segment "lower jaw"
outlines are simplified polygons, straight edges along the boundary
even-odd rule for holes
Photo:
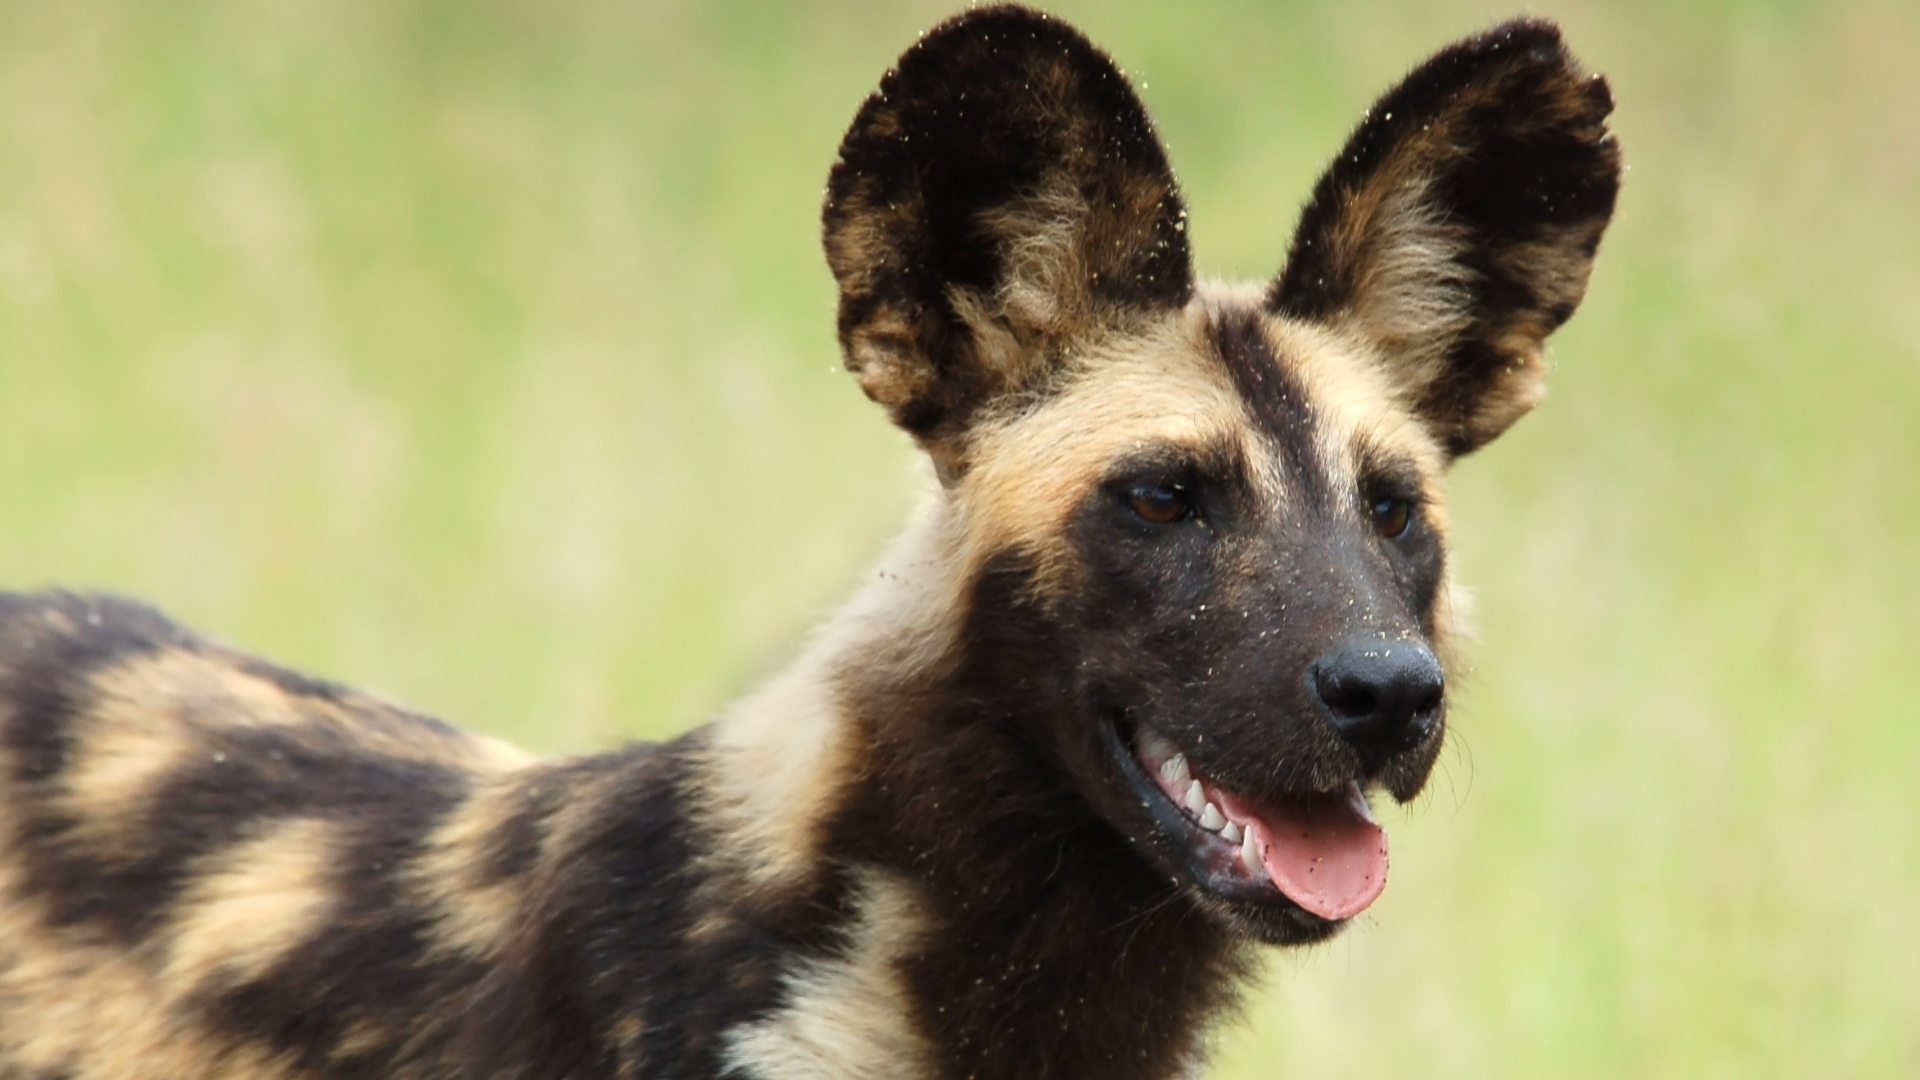
[[[1203,906],[1244,935],[1274,944],[1302,944],[1322,940],[1338,931],[1345,922],[1326,919],[1304,910],[1263,876],[1256,878],[1246,871],[1234,847],[1192,821],[1145,772],[1135,757],[1129,727],[1121,718],[1109,717],[1102,725],[1108,757],[1152,819],[1177,874],[1198,894]]]

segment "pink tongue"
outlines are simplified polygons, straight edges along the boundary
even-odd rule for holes
[[[1359,792],[1351,788],[1346,792],[1289,797],[1259,804],[1242,803],[1229,809],[1232,816],[1245,818],[1262,850],[1262,864],[1277,887],[1289,898],[1309,912],[1330,920],[1348,919],[1367,908],[1384,890],[1388,862],[1386,833],[1366,816]]]

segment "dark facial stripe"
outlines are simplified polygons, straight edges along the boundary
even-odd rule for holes
[[[1328,470],[1320,454],[1314,412],[1303,388],[1277,357],[1255,311],[1224,312],[1209,326],[1215,351],[1232,378],[1234,386],[1263,431],[1270,435],[1280,454],[1284,472],[1304,506],[1324,513],[1336,504],[1327,482]]]

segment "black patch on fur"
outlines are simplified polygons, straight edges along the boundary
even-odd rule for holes
[[[567,805],[582,777],[592,775],[594,758],[547,768],[536,767],[534,773],[521,777],[513,794],[514,808],[502,824],[487,841],[480,855],[481,881],[491,883],[512,880],[533,870],[540,854],[552,816]]]
[[[1077,241],[1091,277],[1082,284],[1096,304],[1137,310],[1180,306],[1192,290],[1183,208],[1168,163],[1144,108],[1112,61],[1067,24],[1026,8],[1001,6],[973,10],[936,28],[905,53],[856,115],[830,176],[823,218],[828,258],[842,289],[838,326],[851,366],[860,362],[851,349],[855,332],[888,312],[910,324],[909,339],[894,344],[931,368],[931,390],[908,401],[887,402],[897,423],[923,439],[960,428],[970,409],[992,390],[990,374],[970,364],[971,335],[950,302],[948,289],[957,286],[989,295],[1003,276],[1001,243],[985,228],[984,217],[1034,194],[1048,175],[1064,168],[1088,207]],[[1156,206],[1143,216],[1125,192],[1144,183],[1164,190]],[[903,220],[900,208],[918,208]]]
[[[460,1024],[462,1058],[482,1073],[545,1078],[612,1076],[626,1055],[641,1063],[643,1076],[704,1077],[721,1075],[724,1032],[764,1015],[778,1004],[781,977],[793,963],[833,948],[842,927],[841,882],[830,870],[799,890],[771,897],[706,886],[711,869],[701,859],[715,847],[688,811],[696,799],[692,766],[700,742],[697,734],[663,747],[640,747],[570,763],[534,778],[542,794],[527,797],[529,819],[541,817],[550,792],[603,791],[586,825],[565,837],[565,851],[549,854],[566,872],[539,883],[529,908],[540,913],[497,971],[475,992]],[[623,1043],[618,1026],[623,1017],[638,1019],[644,1028]],[[518,841],[499,849],[507,862],[530,862]],[[524,836],[545,826],[515,827]]]

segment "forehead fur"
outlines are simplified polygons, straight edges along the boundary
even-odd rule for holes
[[[1416,474],[1424,499],[1437,503],[1445,455],[1432,433],[1407,409],[1365,347],[1318,326],[1260,312],[1257,290],[1208,285],[1185,308],[1137,331],[1098,339],[1074,352],[1047,389],[1010,403],[976,427],[969,450],[970,471],[953,494],[974,563],[999,550],[1018,549],[1039,560],[1043,578],[1069,572],[1070,556],[1063,546],[1067,520],[1092,489],[1128,458],[1176,456],[1238,459],[1260,499],[1276,516],[1304,497],[1303,489],[1342,492],[1341,504],[1356,503],[1364,469],[1387,464]],[[1283,412],[1262,395],[1296,398]],[[1226,342],[1235,333],[1252,336],[1251,347]],[[1261,367],[1252,379],[1234,365]]]
[[[1049,548],[1086,492],[1104,479],[1117,461],[1158,448],[1241,450],[1252,433],[1251,423],[1226,371],[1208,357],[1205,311],[1191,305],[1139,332],[1092,343],[1076,352],[1049,391],[1013,406],[976,428],[969,450],[971,468],[955,495],[970,546],[980,557],[1011,547],[1026,550],[1046,564],[1055,561]]]
[[[1398,392],[1393,378],[1371,350],[1317,324],[1270,316],[1262,326],[1277,363],[1283,366],[1304,395],[1312,415],[1312,432],[1321,462],[1336,473],[1331,478],[1352,489],[1363,480],[1356,470],[1366,464],[1410,466],[1420,476],[1423,495],[1435,501],[1449,460],[1438,436]]]

